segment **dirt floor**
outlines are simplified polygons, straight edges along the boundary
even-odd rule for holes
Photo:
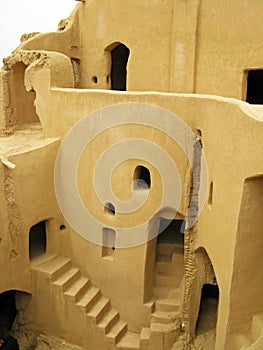
[[[215,348],[216,331],[217,311],[217,306],[218,302],[216,298],[208,297],[203,300],[201,307],[200,314],[197,325],[196,332],[196,337],[192,346],[191,350],[214,350]]]
[[[77,346],[58,338],[41,334],[37,335],[22,325],[17,323],[16,323],[13,330],[12,335],[17,339],[19,344],[20,350],[85,350],[82,348]]]

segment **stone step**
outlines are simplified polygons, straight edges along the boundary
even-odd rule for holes
[[[48,254],[46,253],[34,258],[31,262],[31,268],[34,269],[32,270],[37,269],[38,266],[51,260],[57,257],[57,255],[55,254]]]
[[[179,312],[181,306],[179,301],[177,300],[179,299],[171,299],[165,298],[167,299],[161,299],[156,301],[155,305],[155,309],[156,311],[173,312]]]
[[[146,349],[147,349],[149,344],[151,333],[151,331],[149,327],[142,327],[141,333],[140,336],[140,348],[141,350]]]
[[[160,260],[156,262],[156,272],[157,274],[162,273],[170,273],[168,274],[173,275],[177,273],[177,267],[176,265],[171,263],[169,259],[169,261],[160,261]]]
[[[171,256],[175,246],[173,243],[157,243],[156,250],[156,254],[159,255],[167,255]]]
[[[80,276],[64,293],[67,297],[72,299],[75,302],[77,302],[86,292],[91,286],[90,280],[87,278],[83,276]]]
[[[173,289],[173,290],[169,292],[168,297],[170,299],[177,299],[179,303],[183,301],[184,292],[184,288],[181,288],[181,285],[179,288]]]
[[[150,328],[150,330],[152,334],[157,333],[166,333],[170,331],[171,329],[171,328],[170,324],[157,323],[153,322],[152,321]]]
[[[124,335],[127,331],[127,323],[121,320],[118,320],[111,329],[106,335],[106,336],[108,340],[111,344],[116,344]]]
[[[120,318],[119,312],[113,308],[111,308],[102,318],[97,325],[99,329],[103,331],[104,334],[107,334],[111,329],[114,325]]]
[[[72,267],[70,268],[55,280],[54,279],[53,284],[61,288],[62,288],[63,292],[67,289],[80,277],[80,273],[79,269],[75,268],[76,267]]]
[[[178,276],[177,274],[173,275],[168,274],[164,273],[158,273],[160,274],[156,275],[156,280],[155,282],[157,286],[174,287],[178,287],[180,284],[182,276],[180,272],[180,275]]]
[[[110,301],[109,299],[101,296],[96,302],[90,309],[87,313],[87,317],[88,317],[96,321],[97,324],[109,310],[111,306]]]
[[[72,264],[70,259],[65,257],[59,256],[54,256],[53,258],[47,261],[45,261],[39,265],[35,268],[32,268],[44,274],[45,274],[53,281],[57,279],[68,270],[69,270]]]
[[[156,300],[161,299],[168,298],[170,293],[176,288],[174,288],[169,286],[165,286],[155,285],[154,288],[154,296]]]
[[[172,255],[158,254],[156,256],[156,261],[157,263],[162,262],[171,263]]]
[[[93,286],[91,286],[83,295],[78,301],[76,304],[77,305],[82,308],[87,312],[88,312],[101,296],[101,293],[99,289]]]
[[[184,270],[184,252],[182,249],[179,253],[177,250],[175,250],[172,255],[171,262],[173,264],[176,266],[179,266],[183,268]]]
[[[151,316],[151,321],[157,323],[166,324],[170,324],[172,319],[173,315],[171,312],[163,311],[155,311]]]
[[[126,350],[131,350],[140,349],[140,338],[139,334],[130,332],[127,332],[121,339],[117,345],[116,347],[117,349]]]

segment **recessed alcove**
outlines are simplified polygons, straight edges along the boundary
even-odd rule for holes
[[[29,256],[30,260],[31,260],[45,253],[46,251],[46,245],[47,241],[46,232],[46,221],[42,221],[30,227],[29,238]]]
[[[102,233],[102,257],[107,258],[113,259],[113,257],[115,254],[116,234],[115,230],[114,230],[110,228],[103,228]]]

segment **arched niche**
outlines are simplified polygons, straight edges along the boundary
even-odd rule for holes
[[[216,332],[217,318],[217,311],[219,303],[220,291],[218,281],[210,258],[205,248],[200,246],[194,253],[196,272],[196,277],[190,289],[189,302],[187,308],[189,310],[189,331],[192,337],[196,337],[202,332],[204,333],[213,330]]]

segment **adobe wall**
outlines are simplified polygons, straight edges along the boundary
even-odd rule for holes
[[[184,120],[195,133],[198,128],[202,134],[202,143],[209,173],[208,184],[213,180],[213,200],[203,208],[198,221],[198,231],[196,247],[204,247],[211,259],[220,288],[220,299],[217,331],[220,335],[217,339],[217,349],[222,348],[227,330],[231,303],[230,296],[237,227],[244,179],[255,174],[262,174],[260,136],[262,132],[262,124],[260,115],[254,107],[235,100],[209,96],[193,95],[174,95],[157,93],[132,93],[120,94],[116,92],[98,91],[58,88],[50,88],[42,82],[50,82],[48,77],[52,76],[48,67],[34,69],[29,67],[26,79],[36,92],[36,109],[43,126],[46,137],[63,137],[77,121],[101,107],[124,102],[141,102],[155,105],[168,109]],[[146,246],[141,246],[125,251],[116,252],[116,260],[108,261],[101,257],[101,248],[84,241],[69,229],[61,232],[53,230],[49,251],[70,256],[81,269],[90,275],[95,284],[101,287],[106,296],[110,297],[125,319],[131,323],[132,329],[136,329],[146,323],[149,311],[143,309],[140,318],[134,319],[133,309],[143,305],[145,258]],[[18,203],[24,225],[24,243],[27,239],[28,229],[36,218],[53,217],[58,223],[60,217],[57,210],[52,179],[55,157],[55,152],[51,158],[49,150],[49,166],[50,176],[43,178],[44,170],[37,170],[39,175],[33,178],[24,174],[24,167],[20,166],[24,155],[9,158],[19,165],[13,172],[16,177]],[[50,194],[43,202],[38,191],[40,178],[48,182]],[[17,270],[21,273],[28,264],[28,252],[24,250]],[[31,180],[32,197],[28,197],[27,187],[23,186],[26,178]],[[35,157],[43,160],[43,165],[47,166],[47,161],[36,148]],[[31,161],[27,154],[27,169],[35,169],[34,160]],[[107,147],[107,142],[115,142],[115,138],[104,139],[101,143],[102,148]],[[122,129],[115,134],[124,138],[128,136]],[[125,188],[117,187],[117,193],[125,193]],[[33,204],[34,198],[41,198],[38,205]],[[130,296],[130,307],[127,307],[127,295]],[[117,289],[112,280],[112,276],[116,277]],[[157,178],[156,188],[160,188],[161,184]],[[88,192],[81,195],[88,200]],[[29,198],[28,202],[22,202],[22,198]],[[141,137],[147,137],[147,129]],[[101,118],[101,127],[104,127],[104,122]],[[130,165],[123,172],[130,171]],[[170,146],[164,142],[162,147]],[[250,137],[246,137],[248,129]],[[48,207],[42,203],[50,203]],[[135,286],[131,291],[130,285]],[[70,104],[66,103],[70,99]]]
[[[79,3],[64,27],[60,27],[59,32],[38,35],[22,43],[21,48],[27,50],[44,50],[60,52],[74,60],[80,75],[79,87],[87,88],[110,89],[110,82],[108,78],[110,73],[110,52],[116,44],[121,42],[131,50],[128,65],[127,89],[131,91],[138,91],[189,92],[213,94],[246,100],[246,71],[250,69],[262,69],[261,57],[263,28],[261,22],[263,11],[263,3],[256,1],[235,1],[230,4],[227,0],[221,1],[220,6],[208,0],[201,1],[195,0],[185,2],[181,0],[160,2],[141,1],[134,7],[134,1],[126,1],[124,7],[120,7],[118,1],[111,1],[105,0],[99,4],[95,1],[88,1]]]

